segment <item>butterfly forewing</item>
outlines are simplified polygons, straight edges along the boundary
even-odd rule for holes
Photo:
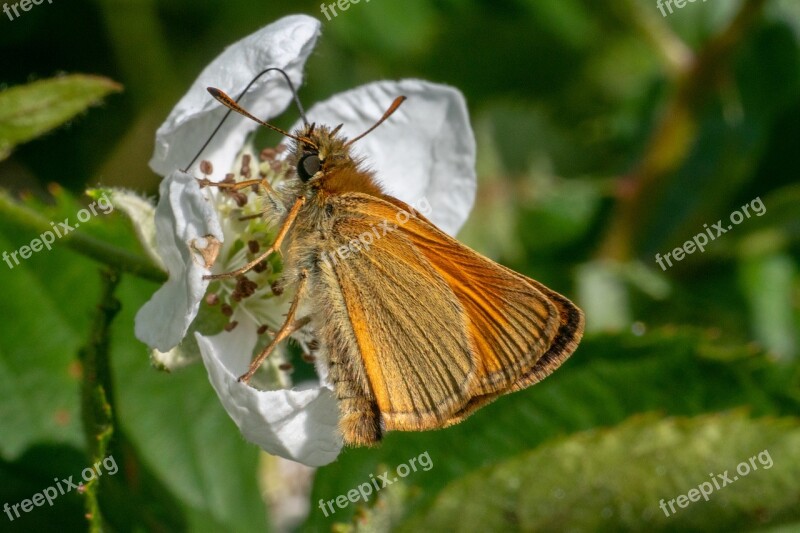
[[[320,281],[335,285],[324,290],[331,296],[330,307],[341,307],[346,320],[334,320],[322,325],[328,337],[351,339],[345,344],[353,352],[329,354],[332,365],[353,365],[352,358],[368,380],[364,394],[373,398],[381,414],[385,429],[426,429],[436,427],[468,399],[468,390],[477,377],[476,361],[472,357],[464,320],[464,311],[445,281],[408,240],[396,236],[377,220],[360,216],[356,211],[338,211],[348,203],[346,197],[337,197],[337,215],[331,241],[341,243],[364,241],[381,239],[381,246],[365,247],[359,252],[332,256],[331,263],[322,262]]]

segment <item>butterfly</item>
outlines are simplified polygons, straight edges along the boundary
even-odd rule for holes
[[[205,276],[209,280],[240,277],[277,251],[282,253],[284,268],[272,291],[278,294],[291,287],[295,291],[285,321],[238,381],[247,383],[271,351],[294,332],[310,328],[322,348],[340,410],[339,426],[345,445],[366,446],[378,444],[388,430],[415,431],[438,429],[456,424],[501,395],[525,389],[547,377],[574,352],[583,334],[584,314],[570,300],[538,282],[486,258],[440,230],[418,210],[384,192],[374,174],[352,152],[352,145],[388,119],[406,99],[400,95],[370,129],[349,140],[336,127],[307,123],[292,134],[256,118],[220,89],[208,88],[213,97],[227,107],[291,139],[288,161],[294,172],[276,189],[265,179],[251,179],[233,183],[217,183],[202,179],[200,184],[234,191],[258,185],[264,192],[265,217],[275,219],[280,225],[274,242],[256,258],[235,271]]]

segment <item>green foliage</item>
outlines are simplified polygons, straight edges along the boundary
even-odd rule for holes
[[[167,276],[139,243],[135,225],[119,211],[99,214],[45,250],[0,267],[0,503],[17,504],[111,453],[121,468],[80,493],[73,491],[10,522],[0,509],[0,529],[82,531],[93,525],[108,531],[263,531],[268,528],[307,531],[561,531],[797,530],[800,492],[800,209],[796,146],[800,133],[800,9],[794,0],[693,1],[663,17],[652,0],[627,0],[603,4],[582,0],[358,2],[327,21],[316,2],[276,2],[266,14],[261,4],[239,0],[221,3],[135,1],[122,10],[114,2],[42,5],[14,21],[0,20],[0,56],[27,58],[5,66],[0,102],[0,252],[16,252],[117,185],[153,196],[160,179],[147,169],[155,130],[194,77],[223,47],[284,14],[303,11],[323,21],[323,35],[307,66],[307,84],[299,95],[306,104],[375,79],[418,77],[457,86],[466,96],[478,144],[479,191],[474,211],[459,238],[477,250],[568,295],[587,312],[587,334],[573,357],[538,386],[500,398],[457,426],[425,433],[391,432],[377,449],[345,449],[335,463],[320,468],[296,508],[298,480],[277,470],[265,476],[258,449],[246,443],[221,406],[200,363],[169,374],[151,366],[149,352],[133,335],[134,315]],[[659,506],[765,450],[774,462],[667,517]],[[319,506],[425,453],[433,464],[327,516]],[[747,217],[697,251],[662,270],[655,258],[673,251],[759,198],[766,211]],[[96,75],[57,75],[61,71],[106,73],[121,83]],[[287,127],[297,116],[290,110],[275,122]],[[313,369],[298,362],[298,375],[311,376]],[[278,518],[299,511],[300,521]]]
[[[381,473],[427,451],[434,465],[429,472],[417,471],[405,480],[424,489],[414,503],[424,508],[446,486],[475,469],[503,461],[567,434],[598,427],[614,427],[639,413],[658,412],[672,416],[693,416],[748,406],[754,416],[795,414],[800,408],[800,395],[787,396],[786,391],[796,388],[796,383],[761,355],[751,353],[746,347],[732,345],[720,355],[721,342],[713,338],[713,332],[667,329],[642,335],[605,335],[585,339],[581,350],[558,371],[533,389],[501,398],[458,426],[432,433],[390,433],[380,448],[373,450],[349,450],[335,463],[318,471],[312,502],[334,498],[370,479],[368,475]],[[312,508],[311,523],[317,529],[328,521],[319,509]]]
[[[97,103],[109,94],[121,91],[120,85],[106,78],[97,76],[71,75],[46,80],[42,80],[4,90],[0,94],[0,160],[5,159],[16,145],[29,141],[67,122]]]
[[[753,528],[765,523],[796,522],[800,517],[800,509],[796,504],[800,489],[800,419],[749,419],[739,414],[658,420],[654,417],[637,417],[608,430],[595,430],[556,440],[511,459],[467,475],[443,489],[430,509],[411,518],[399,531],[443,530],[472,531],[547,530],[598,531],[605,530],[636,531],[693,530],[702,531]],[[687,493],[692,500],[672,501]]]
[[[107,453],[115,457],[121,470],[99,487],[108,527],[122,531],[133,525],[144,528],[264,531],[264,514],[250,512],[262,505],[256,478],[257,449],[245,443],[220,405],[200,365],[174,376],[158,372],[149,365],[147,349],[133,337],[133,315],[158,285],[135,279],[123,279],[115,294],[122,307],[110,330],[112,378],[116,398],[111,398],[120,427],[116,428]],[[77,361],[78,353],[88,344],[102,289],[97,265],[72,251],[57,240],[50,252],[40,252],[2,276],[7,297],[0,300],[0,314],[14,319],[0,321],[0,395],[13,401],[2,402],[0,444],[3,470],[27,482],[3,485],[2,502],[17,503],[53,484],[53,477],[80,479],[81,471],[94,462],[93,451],[86,446],[81,425],[80,394],[83,371],[88,370]],[[129,223],[121,214],[111,213],[102,222],[103,233],[116,235],[115,245],[133,249],[137,242]],[[37,235],[0,221],[0,249],[13,250]],[[62,191],[57,205],[39,210],[56,221],[74,215],[80,203]],[[25,529],[47,528],[37,508],[15,520],[13,525]],[[75,494],[54,501],[57,517],[72,510],[79,531],[83,506],[68,507]],[[41,464],[42,445],[56,451],[61,460]]]

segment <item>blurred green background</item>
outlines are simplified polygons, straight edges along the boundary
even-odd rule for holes
[[[57,0],[37,5],[14,20],[0,13],[1,90],[66,74],[92,74],[109,79],[35,97],[33,106],[0,91],[0,250],[14,251],[42,232],[42,223],[71,216],[87,203],[85,188],[112,184],[154,196],[160,179],[148,167],[155,130],[204,66],[227,45],[286,14],[304,12],[322,20],[322,36],[307,65],[301,96],[306,105],[371,80],[417,77],[456,86],[466,95],[478,144],[479,199],[459,238],[471,247],[573,298],[587,313],[587,334],[574,356],[540,385],[500,399],[458,426],[428,433],[391,433],[378,449],[350,449],[314,475],[288,469],[245,442],[222,409],[200,364],[169,374],[151,368],[146,347],[133,337],[133,315],[159,285],[132,274],[99,275],[108,261],[66,240],[12,269],[0,265],[0,505],[18,503],[111,452],[121,469],[81,495],[74,491],[13,521],[0,512],[0,531],[82,530],[102,524],[107,531],[330,531],[459,531],[800,530],[800,187],[797,168],[800,133],[800,6],[795,0],[689,2],[664,17],[654,0],[623,0],[601,4],[587,0],[458,0],[362,1],[329,21],[320,13],[319,2]],[[427,452],[433,465],[327,518],[317,506]],[[759,199],[765,208],[665,271],[654,260]],[[128,220],[116,212],[81,226],[81,233],[145,260]],[[658,506],[745,462],[758,469],[668,517]],[[19,138],[9,132],[45,109],[62,109],[63,118]],[[96,382],[113,384],[110,414],[94,394]],[[766,449],[774,465],[747,462]],[[296,118],[291,110],[274,122],[287,128]]]

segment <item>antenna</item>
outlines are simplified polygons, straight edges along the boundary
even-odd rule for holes
[[[261,120],[254,116],[238,104],[229,96],[218,88],[210,87],[206,89],[215,99],[228,108],[250,119],[259,124],[300,142],[312,145],[314,148],[318,148],[315,143],[306,137],[298,137],[278,127]]]
[[[356,137],[348,141],[344,146],[348,146],[359,140],[371,132],[392,115],[407,98],[404,96],[398,96],[392,103],[379,120],[374,125]]]
[[[287,73],[282,69],[278,67],[270,67],[257,74],[248,84],[235,101],[222,91],[214,89],[224,96],[225,102],[212,93],[216,99],[228,107],[228,110],[197,153],[183,171],[188,173],[188,170],[197,160],[220,129],[232,111],[236,111],[244,115],[263,125],[290,137],[296,138],[281,130],[255,118],[250,114],[246,112],[242,113],[243,109],[237,104],[257,80],[264,75],[272,71],[277,71],[283,76],[289,87],[304,124],[308,124],[305,112],[300,101],[296,90]],[[234,103],[232,108],[227,102]]]

